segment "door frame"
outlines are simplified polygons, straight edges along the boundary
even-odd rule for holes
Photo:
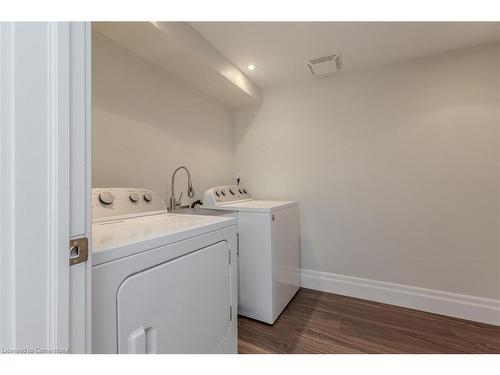
[[[70,351],[70,325],[75,323],[70,316],[70,284],[69,243],[72,211],[70,183],[74,172],[70,149],[75,127],[84,126],[88,137],[81,157],[85,157],[83,172],[87,195],[84,207],[85,235],[90,233],[90,42],[87,39],[87,49],[78,60],[72,59],[71,48],[72,30],[81,23],[57,22],[2,22],[0,28],[0,195],[0,255],[0,349],[5,352],[39,352],[62,353]],[[74,103],[75,89],[70,78],[78,65],[83,66],[86,73],[83,100]],[[72,287],[85,295],[86,302],[90,302],[90,277]],[[85,306],[84,341],[90,343],[90,306]],[[82,113],[81,106],[88,117],[76,126],[73,114]],[[83,31],[90,36],[90,23],[83,23]],[[85,274],[90,276],[90,261],[86,263]],[[86,344],[85,351],[90,352],[90,344]]]

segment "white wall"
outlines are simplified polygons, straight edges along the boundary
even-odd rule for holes
[[[176,166],[185,165],[191,170],[196,198],[202,198],[203,192],[210,187],[221,184],[230,184],[232,177],[233,153],[232,115],[230,110],[182,82],[170,76],[164,71],[114,43],[93,29],[92,52],[93,56],[92,67],[92,178],[94,187],[135,187],[148,188],[157,192],[167,201],[170,194],[170,177]],[[186,178],[182,171],[177,175],[176,194],[186,190]]]
[[[235,168],[254,195],[260,198],[294,199],[299,201],[301,216],[301,264],[303,268],[495,299],[500,299],[499,208],[499,101],[498,46],[487,45],[456,51],[411,62],[281,88],[265,93],[262,107],[238,110],[235,114]]]
[[[489,298],[500,299],[499,211],[500,207],[499,138],[499,46],[487,45],[453,52],[416,61],[266,91],[262,107],[241,109],[234,113],[234,144],[232,114],[228,109],[95,32],[93,44],[93,186],[131,186],[151,188],[167,199],[170,176],[175,167],[184,164],[191,168],[197,199],[208,187],[231,183],[234,172],[241,174],[244,182],[258,198],[298,199],[301,212],[301,262],[303,268]],[[184,190],[185,178],[180,176],[177,191]]]

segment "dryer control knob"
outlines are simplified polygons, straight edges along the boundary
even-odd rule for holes
[[[132,203],[137,203],[139,199],[139,198],[138,194],[134,193],[131,193],[129,196],[130,201],[134,202]]]
[[[114,201],[115,198],[111,192],[101,192],[99,195],[99,200],[102,204],[107,205],[111,205]]]
[[[147,193],[144,193],[143,197],[145,201],[149,203],[150,201],[151,203],[152,198],[152,194],[149,192],[145,192]]]
[[[235,195],[235,190],[232,188],[230,188],[229,191],[232,195]]]
[[[216,189],[215,194],[218,198],[220,196],[220,192],[217,190]]]

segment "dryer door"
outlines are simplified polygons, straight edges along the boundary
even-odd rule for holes
[[[230,308],[230,264],[229,245],[225,242],[220,242],[128,277],[119,288],[117,296],[118,353],[212,353],[229,332],[231,316]]]

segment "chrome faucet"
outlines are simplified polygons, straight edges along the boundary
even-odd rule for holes
[[[181,193],[178,200],[175,197],[174,187],[175,177],[176,173],[180,170],[183,169],[186,171],[188,179],[187,192],[189,198],[193,198],[194,196],[194,191],[193,187],[189,170],[184,166],[180,166],[173,172],[171,180],[171,189],[170,206],[169,204],[170,211],[174,211],[181,204],[182,192]]]

